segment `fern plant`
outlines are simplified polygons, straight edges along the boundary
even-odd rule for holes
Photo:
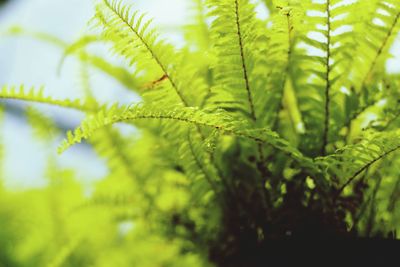
[[[74,131],[68,132],[58,152],[63,151],[85,139],[108,161],[114,183],[127,178],[132,179],[134,191],[125,193],[135,196],[137,209],[133,218],[153,220],[164,236],[185,241],[187,250],[205,255],[218,266],[249,266],[244,255],[262,254],[263,243],[288,238],[346,238],[369,237],[395,238],[400,226],[399,200],[400,184],[396,168],[399,149],[399,93],[400,75],[387,72],[385,63],[391,57],[390,50],[400,28],[400,3],[396,0],[346,1],[342,0],[302,1],[291,0],[261,1],[269,11],[269,17],[263,20],[257,15],[256,2],[248,0],[193,0],[196,20],[186,28],[187,45],[178,50],[161,38],[146,16],[119,0],[102,0],[97,2],[94,16],[90,23],[92,31],[70,45],[41,34],[30,35],[56,44],[64,50],[64,57],[75,56],[85,65],[102,71],[141,96],[142,102],[128,105],[98,103],[95,92],[87,83],[85,100],[54,100],[34,90],[28,92],[5,86],[0,93],[0,97],[43,103],[76,109],[87,114],[87,119]],[[103,43],[129,64],[127,68],[115,66],[91,52],[90,44]],[[140,130],[140,140],[133,141],[120,133],[115,123],[129,124]],[[12,34],[27,33],[14,27]]]

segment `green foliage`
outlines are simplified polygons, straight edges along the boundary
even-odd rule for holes
[[[84,195],[72,172],[67,172],[49,159],[49,185],[46,189],[15,194],[7,193],[0,198],[0,216],[11,221],[1,221],[0,240],[11,240],[0,244],[0,260],[12,266],[30,266],[34,264],[61,266],[120,266],[202,266],[211,262],[220,266],[246,266],[246,256],[259,252],[259,244],[291,235],[295,237],[395,237],[400,228],[399,200],[400,182],[397,172],[399,141],[399,74],[388,74],[385,64],[390,57],[390,49],[400,29],[400,5],[397,0],[354,1],[351,5],[342,0],[262,1],[271,13],[265,21],[257,17],[255,2],[246,0],[193,0],[196,17],[185,29],[186,46],[178,50],[161,38],[146,17],[121,1],[100,0],[91,24],[96,34],[90,32],[71,44],[40,34],[32,36],[53,43],[63,50],[63,60],[72,54],[81,60],[84,97],[81,101],[56,100],[33,90],[28,92],[5,86],[0,93],[0,97],[55,105],[84,112],[88,116],[76,130],[67,133],[59,152],[86,140],[108,166],[109,173],[97,184],[89,198]],[[86,70],[99,69],[142,97],[140,102],[126,106],[118,104],[100,106]],[[15,220],[22,220],[26,214],[12,213],[5,203],[13,203],[16,209],[24,204],[25,196],[33,199],[31,213],[37,222],[47,224],[51,230],[41,243],[34,237],[41,232],[30,226],[16,226]],[[39,137],[48,140],[59,132],[54,123],[35,109],[29,109],[27,115]],[[94,42],[108,46],[115,55],[124,59],[129,67],[116,66],[91,52],[90,45]],[[122,235],[116,229],[125,223],[135,225],[133,230]],[[117,127],[118,123],[128,124],[136,131],[127,135]],[[14,238],[19,240],[15,254],[8,252]],[[45,249],[45,243],[56,242],[53,249]],[[10,233],[25,235],[22,241]]]
[[[93,106],[91,99],[84,100],[88,103],[82,103],[82,101],[78,99],[72,101],[67,99],[65,100],[60,100],[54,99],[49,96],[44,96],[43,87],[38,90],[32,87],[27,93],[23,86],[18,87],[20,88],[4,86],[0,93],[0,98],[12,99],[26,101],[34,102],[52,105],[66,108],[70,108],[75,109],[81,111],[92,112],[97,110],[100,108],[96,105]]]

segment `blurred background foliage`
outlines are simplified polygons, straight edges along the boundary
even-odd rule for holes
[[[75,127],[83,116],[77,112],[40,105],[31,106],[17,101],[1,101],[0,124],[0,267],[48,266],[52,267],[105,266],[208,266],[201,252],[194,253],[191,249],[193,245],[175,237],[185,229],[179,226],[180,218],[174,217],[174,212],[187,206],[184,175],[164,169],[161,161],[157,170],[148,161],[152,155],[144,155],[142,151],[154,151],[154,142],[149,138],[135,138],[137,134],[134,128],[125,127],[126,136],[117,136],[117,132],[100,132],[93,139],[93,145],[100,158],[88,145],[82,145],[61,156],[57,155],[56,149],[66,129]],[[64,52],[55,45],[25,37],[9,38],[0,34],[0,56],[1,84],[23,83],[29,85],[44,85],[51,90],[51,94],[60,97],[78,97],[85,94],[87,78],[96,89],[96,95],[100,100],[130,102],[138,98],[135,94],[126,92],[121,85],[100,72],[92,69],[87,71],[87,77],[81,75],[83,66],[79,61],[69,58],[58,76],[56,70]],[[53,34],[61,40],[74,41],[86,27],[86,23],[93,14],[94,1],[88,0],[69,1],[55,0],[5,1],[0,2],[0,25],[2,30],[17,24],[29,30]],[[153,0],[137,3],[138,8],[149,11],[164,28],[164,32],[178,45],[184,39],[178,31],[188,15],[184,13],[185,0],[164,1]],[[99,48],[97,52],[120,66],[124,65]],[[117,152],[123,149],[125,159],[115,159],[107,153]],[[165,220],[176,221],[176,227],[165,228]],[[106,142],[101,137],[111,134],[116,135],[112,142]],[[149,173],[155,174],[155,179],[142,180]],[[129,137],[129,147],[118,145],[119,140],[124,144]],[[199,211],[194,208],[192,212],[195,219]],[[163,13],[168,8],[169,14]]]
[[[91,193],[82,184],[73,169],[63,168],[56,163],[53,153],[49,152],[46,163],[45,171],[46,186],[21,190],[8,190],[0,183],[0,266],[8,267],[21,266],[136,266],[206,266],[201,255],[190,252],[191,244],[176,238],[178,232],[184,230],[177,227],[166,229],[163,221],[170,219],[169,215],[187,205],[184,188],[185,177],[177,172],[164,171],[161,165],[159,170],[152,170],[143,154],[137,151],[152,144],[151,140],[142,139],[134,144],[137,148],[129,156],[136,166],[125,165],[120,161],[108,162],[111,171],[106,177],[93,185]],[[38,142],[44,146],[57,136],[57,129],[53,122],[30,107],[25,112]],[[137,179],[149,172],[163,176],[162,183],[158,180],[141,181]],[[125,149],[104,142],[93,145],[100,150],[110,145],[106,150],[114,149]]]

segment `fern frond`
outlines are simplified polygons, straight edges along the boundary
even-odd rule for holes
[[[145,22],[145,16],[131,11],[131,7],[123,4],[122,1],[115,1],[103,0],[97,6],[95,19],[97,23],[103,30],[103,37],[114,44],[114,51],[123,56],[134,66],[137,71],[137,75],[141,75],[146,80],[151,81],[155,81],[165,76],[169,84],[167,88],[163,87],[164,91],[169,87],[175,92],[175,99],[173,94],[163,94],[164,99],[160,98],[156,100],[165,101],[168,99],[170,103],[181,103],[185,106],[190,106],[179,85],[174,76],[174,65],[176,54],[172,46],[159,39],[157,33],[151,27],[151,20]]]
[[[255,96],[256,102],[256,106],[259,114],[265,113],[263,125],[276,129],[279,116],[283,108],[283,104],[284,96],[289,93],[291,85],[291,79],[293,51],[301,24],[301,19],[303,15],[303,10],[296,5],[284,5],[280,2],[276,9],[280,11],[274,13],[269,19],[267,24],[272,24],[268,30],[267,35],[269,39],[266,46],[263,51],[265,55],[265,59],[258,64],[264,67],[259,69],[257,80],[264,80],[264,90],[255,90],[259,93]],[[293,102],[289,108],[294,108]]]
[[[69,108],[84,112],[95,112],[99,110],[100,106],[89,103],[85,103],[78,99],[76,100],[57,100],[43,94],[43,87],[38,89],[38,91],[35,87],[31,87],[28,92],[22,84],[21,86],[17,87],[13,86],[9,87],[10,86],[4,86],[0,92],[0,99],[11,99],[24,101],[45,104],[62,107],[65,108]]]
[[[341,0],[325,0],[324,2],[306,1],[302,2],[302,6],[308,13],[304,20],[304,26],[302,30],[302,36],[298,42],[298,48],[294,57],[299,68],[296,72],[300,80],[296,80],[296,90],[307,131],[306,138],[302,148],[307,154],[316,156],[326,154],[327,150],[332,151],[328,144],[336,141],[340,129],[339,125],[344,121],[343,100],[345,96],[341,90],[343,85],[342,81],[346,79],[348,72],[348,67],[352,57],[348,55],[353,48],[355,41],[350,33],[354,25],[354,21],[350,15],[357,9],[355,4],[349,4]]]
[[[358,40],[359,44],[358,51],[359,52],[354,62],[357,66],[353,66],[354,74],[354,80],[357,92],[359,92],[367,87],[375,74],[382,73],[385,68],[384,64],[386,60],[390,55],[389,50],[397,35],[400,29],[400,6],[397,0],[387,0],[383,1],[371,1],[371,3],[363,3],[366,1],[360,1],[358,9],[364,8],[369,5],[370,14],[367,15],[362,22],[364,27],[360,27],[360,31],[356,32],[359,36]]]
[[[346,179],[346,182],[338,189],[339,194],[348,186],[356,179],[358,175],[365,171],[375,163],[378,161],[387,157],[391,154],[395,152],[400,149],[400,145],[398,145],[386,151],[382,152],[382,154],[377,155],[376,154],[374,158],[372,158],[361,167],[350,177]]]
[[[362,173],[379,161],[391,156],[392,154],[400,149],[399,131],[391,131],[393,132],[375,133],[370,133],[362,140],[357,144],[345,147],[337,151],[336,153],[321,159],[316,160],[325,165],[329,174],[340,183],[338,191],[339,194],[347,187]]]
[[[358,10],[367,10],[365,17],[361,17],[354,34],[357,41],[355,48],[357,49],[351,66],[350,81],[352,87],[354,88],[352,94],[348,97],[353,103],[353,107],[350,111],[350,115],[344,125],[348,130],[348,136],[351,134],[352,122],[357,119],[362,112],[374,105],[382,99],[381,95],[385,94],[381,91],[382,82],[385,78],[386,63],[387,59],[391,56],[389,51],[400,29],[400,7],[397,1],[358,1]],[[354,99],[360,99],[356,103]]]
[[[225,116],[221,118],[219,113],[210,114],[202,112],[195,108],[181,108],[175,107],[171,109],[157,107],[153,105],[142,106],[138,105],[137,106],[133,106],[127,109],[124,107],[122,108],[115,106],[105,112],[99,112],[95,119],[90,119],[87,121],[83,122],[82,126],[75,130],[74,134],[70,133],[64,145],[62,146],[61,151],[65,150],[69,146],[80,142],[82,139],[87,138],[93,134],[96,130],[105,126],[120,122],[145,119],[149,120],[153,119],[154,120],[176,121],[199,126],[212,127],[217,129],[226,130],[219,126],[217,122],[221,122],[232,129],[231,122],[227,121],[229,117]],[[216,124],[212,124],[213,121]]]
[[[217,130],[223,134],[230,135],[250,140],[256,143],[263,144],[268,144],[272,146],[276,149],[288,155],[300,164],[308,169],[314,174],[319,172],[312,160],[304,156],[297,149],[293,147],[285,140],[279,137],[277,133],[267,129],[249,129],[247,122],[233,120],[231,116],[222,111],[210,113],[205,112],[195,108],[187,108],[177,107],[169,109],[162,109],[152,106],[141,106],[139,105],[128,108],[115,106],[106,111],[100,111],[95,117],[91,117],[83,122],[74,132],[68,132],[66,138],[59,148],[59,153],[61,153],[73,145],[79,143],[84,139],[88,138],[101,128],[120,122],[125,122],[141,120],[155,120],[164,121],[164,123],[173,122],[178,122],[199,127],[205,127]]]
[[[256,66],[257,59],[262,57],[256,44],[262,33],[262,29],[255,15],[254,7],[248,0],[233,0],[229,1],[213,0],[209,0],[208,4],[211,10],[209,16],[214,18],[211,28],[212,39],[214,43],[215,64],[213,68],[215,75],[215,85],[212,89],[212,101],[217,107],[236,112],[256,122],[259,113],[257,115],[254,100],[255,88],[252,88],[252,83],[256,82],[253,77]]]

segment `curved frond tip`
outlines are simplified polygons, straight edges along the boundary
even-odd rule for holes
[[[24,84],[19,86],[3,86],[0,92],[0,99],[10,99],[36,103],[52,105],[53,106],[57,106],[65,108],[69,108],[84,112],[94,112],[98,111],[100,107],[96,104],[87,102],[83,102],[79,99],[73,100],[66,99],[62,100],[55,99],[49,96],[45,96],[43,92],[44,88],[42,86],[38,89],[32,87],[26,90]]]

